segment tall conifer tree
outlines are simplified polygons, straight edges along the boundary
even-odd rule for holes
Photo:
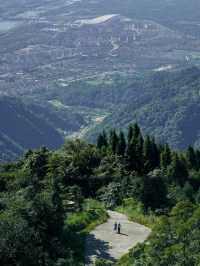
[[[197,169],[197,160],[195,151],[193,147],[191,146],[189,146],[186,153],[186,157],[187,163],[189,167],[190,168]]]
[[[119,140],[118,136],[115,130],[111,130],[110,135],[110,147],[113,154],[116,154],[117,153],[117,149],[119,141]]]
[[[172,160],[172,162],[168,169],[168,175],[172,182],[174,181],[175,182],[182,186],[184,185],[188,178],[188,172],[185,161],[183,161],[183,159],[179,157],[177,153],[174,153]]]
[[[162,168],[165,169],[170,165],[171,161],[172,157],[171,159],[172,154],[171,156],[171,151],[169,146],[170,145],[166,144],[160,155],[160,163]]]
[[[125,137],[123,132],[121,131],[119,135],[119,139],[117,147],[117,154],[123,156],[125,155],[126,147],[126,142]]]

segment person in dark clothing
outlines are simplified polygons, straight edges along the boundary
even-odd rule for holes
[[[121,232],[121,224],[119,222],[117,229],[117,233],[120,234]]]
[[[117,231],[117,222],[115,222],[114,225],[114,231]]]

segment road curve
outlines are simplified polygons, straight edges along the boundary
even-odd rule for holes
[[[108,221],[105,223],[96,227],[86,238],[85,257],[85,265],[89,266],[92,265],[96,258],[100,258],[107,259],[114,262],[120,258],[120,257],[128,252],[130,248],[134,247],[137,244],[145,241],[149,235],[151,231],[150,229],[142,225],[132,222],[128,220],[127,216],[117,212],[112,211],[108,211],[109,217]],[[113,229],[114,222],[120,222],[122,227],[121,234],[117,234]]]

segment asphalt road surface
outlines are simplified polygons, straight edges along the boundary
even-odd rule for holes
[[[86,241],[85,265],[89,266],[92,265],[96,258],[101,258],[109,260],[114,262],[120,258],[124,254],[128,253],[129,249],[140,243],[145,241],[149,235],[151,231],[150,229],[142,225],[132,222],[128,220],[127,216],[117,212],[111,211],[107,211],[110,217],[107,222],[103,224],[98,226],[87,236]],[[118,234],[113,230],[115,222],[121,223],[121,234]]]

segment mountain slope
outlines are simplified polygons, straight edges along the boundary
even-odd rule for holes
[[[143,127],[144,131],[155,135],[161,140],[166,139],[171,145],[182,148],[191,143],[199,146],[199,102],[199,71],[195,69],[179,73],[174,70],[190,65],[200,65],[200,55],[199,0],[173,0],[108,0],[57,0],[26,0],[0,3],[1,18],[0,23],[0,95],[23,97],[40,104],[18,104],[4,99],[0,103],[2,107],[1,144],[1,150],[10,157],[9,153],[19,154],[23,149],[45,145],[51,148],[57,148],[65,135],[80,136],[86,135],[89,129],[93,138],[100,127],[123,127],[129,123],[138,120]],[[146,72],[151,72],[156,70],[161,72],[148,76]],[[8,120],[5,121],[4,113],[8,113]],[[170,69],[172,72],[163,72],[162,69]],[[13,124],[16,128],[14,134],[12,128]],[[100,126],[93,129],[96,124]]]
[[[105,119],[101,126],[105,128],[115,127],[116,128],[122,128],[135,121],[139,122],[145,132],[155,136],[161,141],[166,141],[173,146],[181,149],[191,144],[193,145],[200,146],[200,70],[197,68],[190,68],[185,70],[172,72],[162,72],[156,73],[145,78],[141,78],[140,82],[129,87],[124,91],[124,95],[121,96],[121,100],[125,98],[125,105],[121,101],[115,109],[112,114]],[[95,132],[89,136],[95,136]],[[95,131],[99,130],[97,127]]]
[[[71,131],[78,130],[83,122],[79,116],[72,113],[67,115],[63,115],[54,111],[47,107],[42,107],[36,104],[26,104],[18,99],[14,98],[6,97],[2,97],[0,100],[0,151],[1,153],[0,160],[12,159],[23,152],[24,150],[33,148],[37,148],[41,146],[45,146],[51,149],[55,149],[60,147],[64,141],[64,134],[61,133],[61,131]],[[75,120],[76,122],[72,121]]]

